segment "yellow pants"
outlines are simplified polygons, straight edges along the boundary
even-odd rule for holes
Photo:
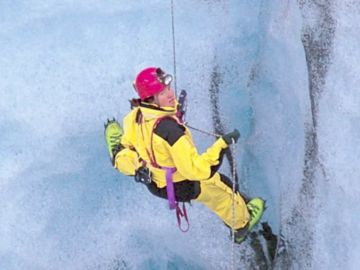
[[[232,228],[237,229],[243,228],[249,221],[250,217],[246,204],[243,198],[237,192],[234,197],[233,194],[232,189],[222,181],[219,173],[215,173],[213,177],[207,180],[200,181],[200,185],[201,191],[200,195],[195,200],[204,204],[220,217],[224,222],[227,225]],[[234,205],[235,207],[235,216],[233,216],[233,198],[235,201]]]

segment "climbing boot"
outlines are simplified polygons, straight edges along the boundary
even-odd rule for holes
[[[235,235],[234,242],[239,244],[243,242],[246,238],[246,237],[250,231],[251,232],[253,228],[257,225],[261,218],[265,209],[265,201],[260,198],[255,198],[251,200],[247,203],[247,207],[250,214],[250,220],[246,227],[239,229],[235,231]]]
[[[108,119],[106,123],[104,124],[105,130],[105,138],[108,150],[112,164],[114,165],[115,161],[115,157],[117,153],[121,151],[124,148],[121,144],[121,139],[123,134],[123,130],[118,122],[114,118],[111,120]]]

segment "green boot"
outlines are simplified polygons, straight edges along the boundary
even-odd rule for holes
[[[114,117],[112,120],[107,119],[107,123],[105,123],[105,138],[109,154],[113,165],[114,165],[115,159],[116,154],[124,148],[121,144],[121,139],[123,134],[123,130],[118,122],[117,122]]]
[[[236,231],[235,234],[235,243],[241,244],[246,238],[247,234],[257,225],[261,218],[265,209],[265,201],[260,198],[253,198],[255,199],[251,199],[247,204],[247,207],[249,211],[251,217],[249,222],[245,229],[241,229]]]

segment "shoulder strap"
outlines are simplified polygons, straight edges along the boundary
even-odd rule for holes
[[[168,116],[164,116],[159,118],[158,118],[154,124],[151,132],[150,145],[150,153],[148,153],[151,160],[153,166],[157,168],[161,168],[161,166],[157,164],[154,152],[153,145],[153,135],[155,130],[161,122],[162,120],[167,119],[175,120],[179,125],[183,125],[182,124],[178,119],[177,117]]]

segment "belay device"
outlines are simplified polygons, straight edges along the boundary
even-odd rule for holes
[[[180,122],[184,123],[185,122],[184,120],[186,111],[186,107],[187,105],[186,100],[187,94],[185,90],[181,90],[178,100],[177,112],[176,115],[180,121]]]

